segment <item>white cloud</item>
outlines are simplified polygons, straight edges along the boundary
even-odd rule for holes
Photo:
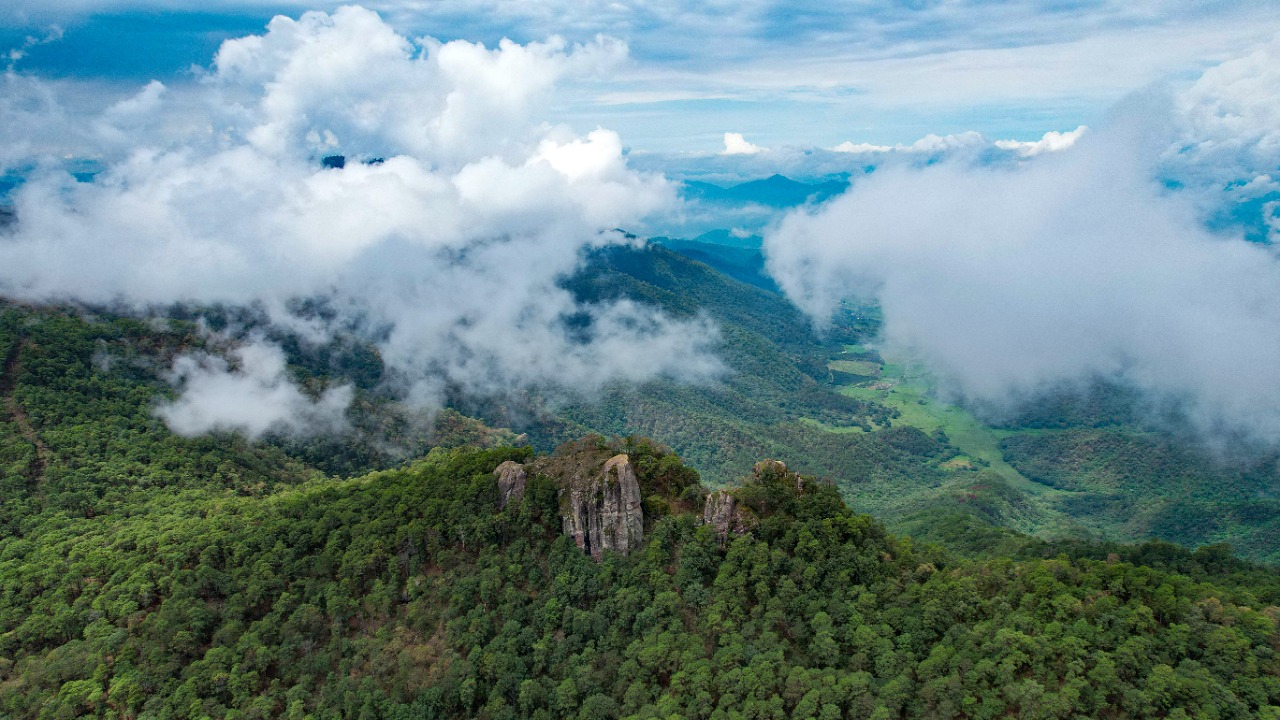
[[[353,389],[348,385],[330,388],[314,399],[304,394],[287,376],[284,354],[279,347],[257,339],[231,350],[235,368],[224,358],[203,352],[183,355],[175,359],[170,380],[181,389],[181,395],[175,400],[159,404],[157,413],[173,431],[181,435],[192,436],[214,431],[239,431],[251,438],[257,438],[268,432],[291,434],[337,433],[347,429],[344,413],[352,398]]]
[[[893,146],[845,141],[831,148],[832,152],[851,154],[884,154],[893,152],[936,155],[958,150],[980,148],[987,145],[986,139],[975,130],[942,136],[930,133],[909,144],[898,144]],[[996,145],[1003,148],[1000,141],[996,141]]]
[[[1254,177],[1240,185],[1236,191],[1237,196],[1243,199],[1254,199],[1274,193],[1280,193],[1280,180],[1275,179],[1269,174],[1262,174]]]
[[[1098,111],[1135,87],[1197,71],[1280,32],[1280,18],[1272,2],[1214,3],[1174,0],[1138,3],[1103,0],[1086,3],[1028,0],[1001,2],[864,2],[855,13],[808,2],[782,9],[771,0],[702,3],[695,7],[673,0],[553,0],[535,3],[519,0],[376,0],[372,5],[406,36],[423,33],[496,43],[502,37],[525,39],[559,35],[588,44],[601,32],[625,38],[636,57],[584,92],[567,94],[549,117],[606,125],[621,132],[633,147],[655,150],[688,150],[745,114],[758,131],[754,142],[774,147],[792,143],[836,144],[839,128],[872,127],[900,142],[929,130],[970,125],[994,137],[1092,121]],[[76,34],[112,32],[82,19],[93,14],[190,10],[174,0],[10,0],[0,11],[0,23],[65,22]],[[267,7],[303,7],[303,3],[272,4],[214,1],[203,9],[222,9],[239,23]],[[173,25],[139,22],[140,32],[172,32]],[[336,8],[338,3],[326,0],[306,7]],[[107,48],[115,38],[92,37]],[[158,72],[173,71],[157,58]]]
[[[895,150],[895,146],[883,145],[878,145],[867,143],[854,143],[851,141],[844,141],[830,149],[834,152],[855,154],[866,153],[887,153]]]
[[[695,90],[664,90],[638,91],[618,90],[600,94],[594,98],[594,102],[604,106],[617,105],[642,105],[688,101],[700,101],[732,99],[732,96],[719,92],[703,92]]]
[[[1179,402],[1195,424],[1209,433],[1241,435],[1276,443],[1280,437],[1280,298],[1280,263],[1269,248],[1202,230],[1191,195],[1168,192],[1155,178],[1158,149],[1169,144],[1173,113],[1166,98],[1140,95],[1117,109],[1111,121],[1064,152],[1046,153],[1017,165],[994,167],[947,161],[927,167],[895,166],[857,181],[848,193],[816,209],[792,213],[765,241],[769,269],[789,296],[818,322],[826,321],[841,298],[856,295],[877,297],[884,312],[884,342],[895,350],[917,355],[936,371],[949,388],[967,397],[1001,404],[1049,386],[1101,376],[1123,379],[1162,401]],[[1274,104],[1280,96],[1258,94],[1252,102]]]
[[[492,49],[464,42],[410,41],[367,10],[347,6],[334,12],[273,19],[266,34],[226,42],[200,85],[174,92],[155,82],[88,123],[79,135],[96,148],[107,167],[92,183],[80,183],[46,163],[13,195],[19,224],[0,244],[0,291],[25,298],[164,304],[179,301],[262,305],[274,322],[322,339],[333,327],[289,312],[290,299],[320,297],[340,313],[333,325],[355,328],[381,344],[384,358],[412,396],[433,403],[446,383],[474,391],[503,392],[528,384],[590,389],[615,378],[636,379],[665,375],[697,380],[718,372],[709,349],[716,335],[705,321],[675,322],[632,304],[580,307],[559,282],[580,268],[585,250],[629,241],[611,228],[632,227],[674,202],[675,188],[661,176],[630,169],[617,134],[599,128],[583,137],[541,119],[558,81],[605,71],[625,57],[626,47],[605,37],[575,46],[558,39],[523,45],[505,42]],[[221,383],[230,391],[262,383],[228,379],[216,363],[203,376],[185,360],[188,391],[167,416],[186,429],[224,417],[221,410],[202,416],[183,401],[213,401],[199,389]],[[348,156],[343,169],[322,169],[319,158],[336,152]],[[287,386],[276,384],[266,396],[293,405]],[[19,128],[37,131],[42,110],[35,110]],[[589,317],[590,329],[570,328],[569,317]]]
[[[742,95],[749,90],[761,98],[767,93],[807,93],[824,105],[849,97],[863,106],[927,109],[988,108],[1013,102],[1021,108],[1086,104],[1097,109],[1099,102],[1113,102],[1137,87],[1195,71],[1238,55],[1240,49],[1274,38],[1280,27],[1273,8],[1244,4],[1193,18],[1183,10],[1155,10],[1146,18],[1094,17],[1091,26],[1065,33],[1067,18],[1023,5],[1023,18],[1005,4],[935,10],[951,15],[942,22],[953,25],[949,31],[887,34],[878,42],[840,43],[840,32],[824,36],[833,42],[797,52],[795,40],[757,51],[739,63],[718,65],[701,74],[699,87]],[[924,21],[931,12],[906,13],[912,21]],[[653,79],[673,86],[675,77]],[[992,23],[984,33],[983,21]]]
[[[960,148],[967,148],[980,147],[986,144],[985,138],[979,133],[975,131],[967,131],[963,133],[941,136],[932,133],[914,142],[907,150],[917,153],[941,153]]]
[[[1263,196],[1273,185],[1273,175],[1280,166],[1280,36],[1271,42],[1258,47],[1248,54],[1210,69],[1190,88],[1177,96],[1178,112],[1171,122],[1177,140],[1161,154],[1162,169],[1167,176],[1205,191],[1206,203],[1213,204],[1212,196],[1225,186],[1236,199],[1245,200]]]
[[[272,153],[295,147],[320,125],[333,133],[350,153],[407,154],[455,164],[490,155],[514,160],[542,130],[530,119],[543,113],[553,86],[567,75],[587,75],[611,69],[627,55],[624,43],[603,36],[572,48],[561,38],[523,45],[504,40],[494,49],[463,41],[441,42],[426,38],[420,48],[367,10],[349,5],[330,14],[311,12],[296,20],[279,15],[270,22],[267,34],[224,42],[216,57],[212,81],[231,90],[261,93],[258,122],[246,137],[258,149]]]
[[[1053,131],[1046,132],[1038,141],[996,140],[994,145],[999,148],[1015,152],[1024,157],[1031,157],[1044,152],[1058,152],[1072,147],[1079,138],[1088,130],[1087,126],[1081,125],[1074,130],[1065,132]]]
[[[1184,145],[1179,150],[1191,154],[1197,164],[1211,163],[1216,158],[1225,156],[1233,160],[1242,156],[1255,164],[1273,167],[1280,155],[1280,68],[1280,36],[1270,43],[1258,47],[1246,56],[1225,62],[1206,71],[1193,86],[1179,97]]]
[[[753,144],[746,140],[742,134],[738,133],[730,133],[726,132],[723,137],[724,148],[721,155],[748,155],[760,153],[766,149]]]

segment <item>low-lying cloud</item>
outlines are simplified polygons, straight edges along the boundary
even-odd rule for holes
[[[204,352],[181,355],[175,359],[169,380],[182,391],[177,399],[159,404],[157,413],[175,433],[190,436],[216,430],[239,431],[251,438],[257,438],[268,432],[287,434],[338,433],[347,429],[344,413],[353,396],[353,388],[347,384],[327,389],[315,399],[305,394],[288,378],[285,357],[280,347],[256,338],[230,351],[234,369],[225,357]]]
[[[1280,105],[1275,45],[1244,63],[1272,68],[1258,73],[1230,63],[1206,74],[1191,92],[1172,97],[1156,92],[1131,98],[1116,109],[1106,125],[1079,137],[1071,148],[1000,166],[956,162],[880,169],[825,206],[791,213],[766,239],[768,267],[786,293],[821,325],[844,298],[875,297],[884,311],[883,342],[893,350],[922,358],[954,393],[988,403],[1007,404],[1044,389],[1100,377],[1120,380],[1145,391],[1149,399],[1180,407],[1194,424],[1214,437],[1242,437],[1280,443],[1280,263],[1271,247],[1203,229],[1202,191],[1222,192],[1209,182],[1172,191],[1161,179],[1175,163],[1197,161],[1210,178],[1251,177],[1280,161],[1280,146],[1264,142],[1275,133],[1258,120],[1273,117]],[[1246,75],[1249,92],[1233,91]]]
[[[179,301],[264,307],[273,322],[322,341],[338,327],[373,339],[409,396],[428,406],[442,402],[444,386],[489,392],[536,384],[591,389],[614,379],[639,380],[661,375],[699,381],[719,371],[709,349],[716,333],[706,322],[667,319],[648,307],[627,303],[582,308],[560,284],[594,247],[631,242],[611,228],[628,227],[675,202],[675,190],[662,176],[629,169],[617,134],[600,128],[584,136],[541,121],[556,84],[606,71],[626,58],[626,46],[607,38],[571,47],[558,39],[524,45],[504,41],[497,47],[402,37],[372,12],[348,6],[333,12],[274,19],[264,34],[225,42],[199,83],[174,89],[155,82],[76,129],[76,141],[90,145],[106,168],[91,182],[78,182],[30,141],[26,183],[13,194],[18,223],[0,242],[0,292],[24,298],[160,306]],[[332,393],[306,403],[280,372],[278,353],[258,342],[241,351],[238,370],[209,357],[181,359],[173,372],[186,392],[162,414],[180,432],[235,426],[254,436],[297,415],[332,409],[346,396]],[[320,299],[337,314],[325,322],[293,313],[297,298]],[[36,130],[38,115],[70,123],[51,101],[46,109],[24,104],[23,126]],[[321,158],[342,155],[343,167],[323,167]],[[220,397],[245,401],[242,413]],[[22,81],[38,95],[37,81]]]
[[[944,135],[930,134],[906,144],[885,145],[846,141],[830,148],[791,146],[768,148],[756,146],[737,133],[724,133],[724,150],[715,153],[639,154],[630,157],[633,164],[677,178],[727,187],[780,174],[790,179],[819,184],[857,179],[872,171],[904,166],[918,167],[944,162],[1004,165],[1019,163],[1042,153],[1062,151],[1070,147],[1088,129],[1082,126],[1070,131],[1049,131],[1036,141],[992,140],[975,131]],[[661,217],[659,232],[669,235],[693,237],[711,230],[737,227],[759,234],[779,220],[783,213],[776,204],[709,202],[695,195],[686,197],[676,213]]]

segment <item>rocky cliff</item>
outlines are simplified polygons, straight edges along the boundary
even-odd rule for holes
[[[703,523],[713,528],[722,543],[731,535],[741,535],[751,531],[757,524],[754,514],[748,509],[740,504],[737,499],[731,492],[722,490],[713,492],[707,495],[703,513]]]
[[[579,472],[565,479],[561,492],[561,515],[564,533],[574,538],[576,545],[598,560],[606,549],[625,554],[639,546],[643,538],[643,525],[642,498],[638,479],[627,455],[619,454],[610,458],[596,471]]]
[[[525,464],[509,461],[502,463],[492,472],[497,484],[499,507],[504,508],[526,494],[526,487],[545,487],[548,481],[556,486],[558,497],[558,513],[563,533],[573,539],[579,548],[597,560],[607,551],[626,554],[639,548],[645,537],[645,522],[653,523],[670,514],[701,511],[706,489],[701,485],[697,472],[683,465],[670,449],[649,439],[637,436],[608,439],[596,434],[563,443],[552,454],[539,457]],[[530,510],[542,516],[540,505]],[[537,492],[543,503],[548,497]]]
[[[527,479],[527,475],[524,465],[508,460],[499,465],[494,472],[497,479],[500,496],[499,503],[499,509],[504,508],[510,503],[520,498],[524,495]]]

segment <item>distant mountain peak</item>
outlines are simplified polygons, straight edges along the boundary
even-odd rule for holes
[[[717,204],[755,204],[773,207],[795,207],[811,201],[820,202],[843,192],[848,186],[847,181],[833,179],[817,183],[805,183],[777,173],[765,178],[750,180],[726,187],[702,181],[690,181],[685,183],[685,195],[689,198]]]

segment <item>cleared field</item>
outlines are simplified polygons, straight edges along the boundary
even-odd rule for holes
[[[928,433],[941,429],[964,455],[963,461],[959,458],[950,462],[948,469],[960,470],[978,464],[984,464],[1019,489],[1040,494],[1058,492],[1042,484],[1029,480],[1005,461],[999,445],[1002,436],[981,422],[966,410],[933,397],[929,378],[913,365],[886,358],[877,381],[844,386],[839,391],[853,398],[875,401],[895,408],[901,414],[893,423],[914,426]],[[867,361],[833,361],[832,365],[839,363]]]
[[[870,377],[878,377],[881,372],[881,367],[879,363],[863,360],[833,360],[828,363],[828,369],[855,375]]]

